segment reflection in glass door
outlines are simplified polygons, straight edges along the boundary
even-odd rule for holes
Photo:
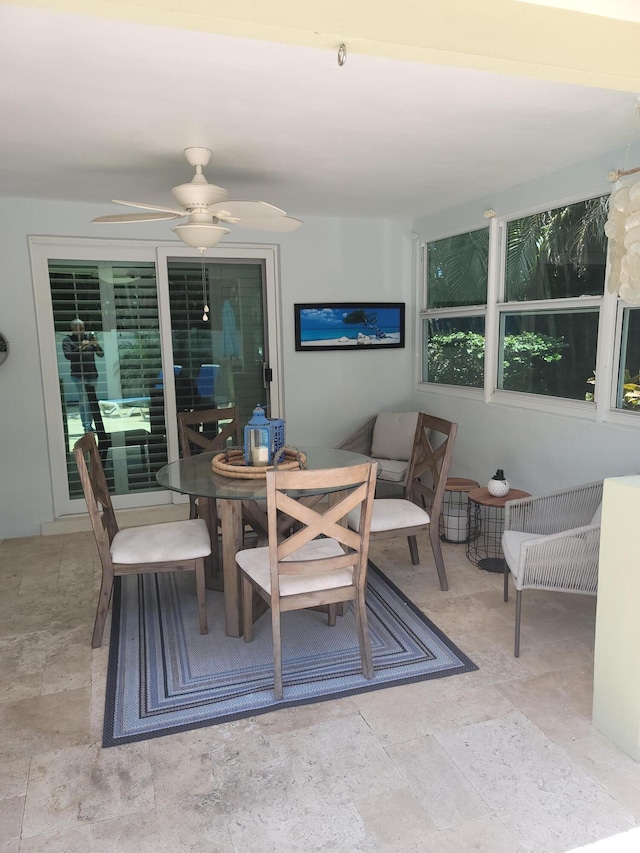
[[[49,260],[48,267],[56,345],[58,376],[70,499],[80,497],[82,493],[72,451],[75,441],[88,429],[95,431],[110,490],[115,495],[158,489],[154,472],[167,461],[167,448],[161,366],[161,353],[155,264],[151,262],[122,262],[67,260]]]
[[[172,258],[167,263],[176,402],[176,410],[233,406],[237,407],[239,424],[246,423],[256,405],[270,406],[269,391],[265,376],[268,359],[265,329],[265,311],[264,262],[257,260],[205,260]],[[209,305],[208,319],[203,319],[203,304]]]

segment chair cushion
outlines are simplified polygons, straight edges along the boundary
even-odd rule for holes
[[[408,462],[394,459],[380,459],[372,458],[378,465],[378,472],[377,479],[393,482],[403,482],[408,468]]]
[[[392,412],[381,412],[377,417],[374,426],[372,438],[371,454],[374,458],[402,460],[409,461],[414,441],[418,416],[417,412],[396,413]]]
[[[156,563],[167,561],[185,560],[208,556],[211,552],[211,542],[206,522],[200,519],[171,522],[128,528],[118,532],[111,543],[111,554],[113,562],[121,564]]]
[[[545,534],[534,534],[526,532],[514,531],[504,531],[502,538],[502,548],[505,560],[511,570],[516,571],[519,561],[521,544],[526,541],[545,538]]]
[[[347,568],[326,572],[308,573],[297,575],[280,575],[280,595],[285,596],[352,585],[352,569]],[[271,582],[268,547],[240,550],[236,555],[236,561],[240,568],[260,586],[270,594],[271,590]],[[283,561],[307,560],[311,561],[344,554],[344,550],[336,540],[329,538],[313,540],[295,551]]]
[[[370,529],[372,533],[418,526],[429,524],[430,516],[426,511],[412,502],[404,499],[385,498],[373,500],[372,520]],[[355,508],[347,516],[347,523],[350,528],[357,531],[359,526],[360,510]]]

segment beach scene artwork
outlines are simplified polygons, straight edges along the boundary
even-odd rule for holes
[[[321,304],[295,304],[296,350],[307,350],[404,347],[404,303],[339,303]]]

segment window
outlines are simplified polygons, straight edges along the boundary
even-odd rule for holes
[[[487,295],[489,240],[489,229],[487,228],[432,242],[427,245],[426,311],[422,314],[423,341],[422,352],[422,381],[450,385],[482,387],[484,382],[485,318]]]
[[[640,413],[640,309],[623,308],[621,355],[621,359],[616,399],[616,408]]]
[[[594,369],[598,330],[598,309],[591,310],[535,311],[524,313],[501,312],[501,322],[498,387],[506,390],[579,400],[584,400],[589,390],[588,381]]]
[[[504,287],[505,303],[500,305],[500,325],[497,388],[507,390],[575,400],[588,400],[589,380],[595,371],[600,303],[604,288],[606,260],[606,242],[604,227],[607,217],[607,199],[600,197],[507,222]],[[510,310],[513,303],[520,303],[517,311]]]
[[[584,403],[594,399],[595,368],[604,293],[607,247],[604,227],[608,214],[608,197],[598,197],[511,220],[492,221],[490,228],[473,231],[426,244],[424,308],[422,312],[422,382],[485,389],[485,399],[495,392],[515,392]],[[640,408],[640,314],[627,309],[623,324],[624,369],[621,366],[617,407],[632,408],[636,389]]]

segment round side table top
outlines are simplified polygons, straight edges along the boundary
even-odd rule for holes
[[[499,497],[491,495],[486,487],[470,490],[468,496],[469,500],[473,501],[478,504],[491,507],[503,507],[507,501],[530,497],[530,493],[516,489],[510,489],[506,495]]]
[[[447,478],[445,485],[445,491],[458,492],[468,492],[479,487],[479,483],[474,480],[463,478]]]

